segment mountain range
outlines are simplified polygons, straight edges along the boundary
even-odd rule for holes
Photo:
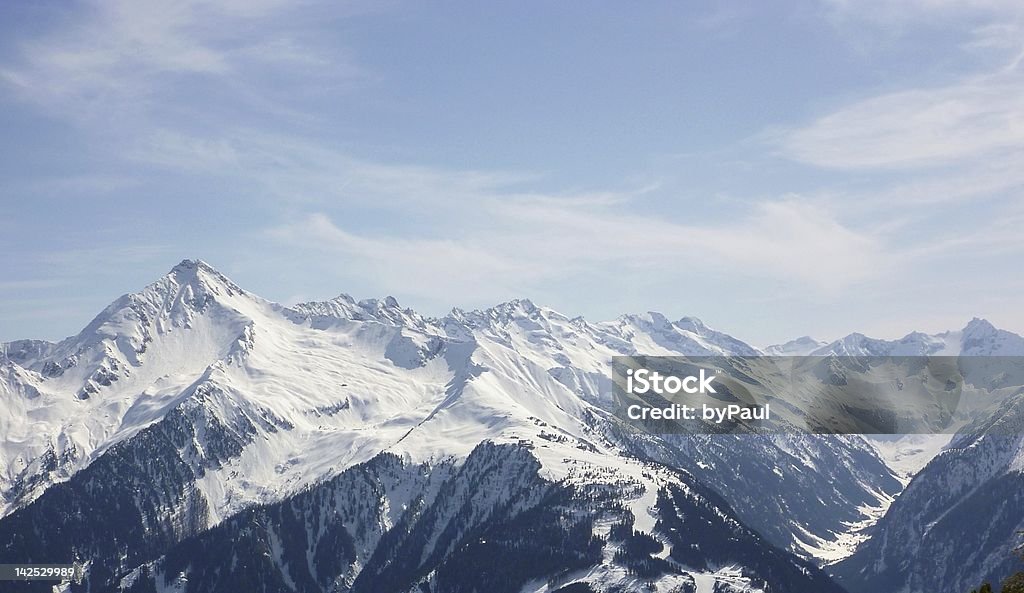
[[[1024,396],[1016,384],[998,415],[978,420],[953,437],[892,442],[859,435],[647,435],[628,429],[608,411],[608,364],[617,355],[889,355],[1024,356],[1024,338],[975,318],[961,330],[889,341],[854,334],[827,344],[806,337],[761,350],[688,316],[676,321],[654,312],[594,323],[521,300],[433,319],[404,308],[393,298],[357,301],[348,296],[287,307],[255,296],[202,261],[185,260],[143,290],[117,299],[76,335],[59,342],[21,340],[4,344],[0,362],[0,562],[82,562],[86,581],[65,586],[70,591],[586,591],[775,592],[961,591],[1012,572],[1014,533],[1024,527],[1022,487]]]

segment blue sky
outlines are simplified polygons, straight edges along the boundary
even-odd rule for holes
[[[1024,7],[1017,1],[865,1],[630,3],[329,2],[254,0],[160,2],[109,0],[93,2],[3,3],[0,14],[0,339],[59,338],[76,332],[110,301],[159,277],[182,258],[203,258],[261,296],[287,303],[349,293],[358,298],[390,295],[429,315],[525,297],[567,313],[605,320],[624,312],[658,310],[673,318],[690,315],[759,345],[807,334],[827,340],[855,330],[882,337],[962,327],[974,315],[1010,330],[1024,331],[1024,265]]]

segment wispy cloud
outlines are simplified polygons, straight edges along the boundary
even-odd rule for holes
[[[170,3],[153,0],[107,0],[86,2],[67,7],[66,24],[53,29],[49,34],[21,43],[19,57],[0,66],[0,81],[24,100],[78,123],[106,123],[145,116],[170,107],[165,96],[187,86],[215,82],[229,87],[235,99],[265,100],[266,93],[254,93],[253,84],[268,89],[265,79],[271,74],[293,74],[296,69],[322,83],[329,77],[359,77],[360,69],[336,54],[322,57],[314,46],[300,41],[285,27],[276,25],[280,16],[296,9],[297,4],[277,0],[227,1],[190,0]],[[253,38],[245,31],[258,29],[267,37]]]
[[[569,273],[601,277],[613,269],[622,276],[639,275],[657,267],[670,269],[678,282],[697,269],[761,280],[788,281],[818,294],[829,294],[889,274],[898,255],[890,251],[884,237],[870,229],[849,225],[830,204],[791,196],[762,202],[740,201],[734,205],[738,215],[703,223],[691,220],[683,210],[677,219],[648,210],[646,199],[670,191],[655,184],[623,189],[542,191],[543,178],[526,172],[465,170],[365,161],[320,142],[241,129],[210,139],[167,132],[155,137],[156,144],[143,147],[134,157],[148,162],[202,173],[231,171],[256,183],[259,190],[297,205],[289,222],[272,227],[269,236],[287,246],[333,255],[338,267],[362,269],[385,289],[416,293],[438,300],[454,293],[477,300],[532,291]],[[347,217],[331,213],[346,210]]]
[[[358,206],[402,210],[433,211],[451,204],[463,205],[480,197],[539,180],[538,174],[524,172],[457,169],[398,163],[385,163],[362,158],[334,146],[328,141],[291,134],[278,134],[250,128],[228,128],[203,134],[161,129],[125,148],[124,154],[131,160],[196,175],[233,176],[252,186],[257,194],[300,205],[336,205],[342,203]]]
[[[701,276],[708,273],[752,280],[781,280],[819,294],[834,294],[858,283],[883,277],[889,272],[883,240],[843,226],[829,211],[793,198],[757,205],[750,214],[733,221],[706,224],[675,222],[639,213],[642,206],[624,196],[617,200],[505,195],[479,196],[477,214],[463,215],[478,222],[464,227],[456,237],[446,238],[432,235],[413,237],[344,228],[344,221],[320,213],[271,229],[270,236],[283,244],[321,252],[342,267],[358,266],[394,288],[432,300],[442,300],[453,292],[475,302],[492,302],[512,294],[532,294],[567,275],[606,280],[625,285],[638,282],[653,272],[664,281],[683,286],[699,284]]]
[[[1015,0],[973,0],[969,2],[958,0],[902,0],[895,2],[888,0],[824,0],[822,3],[828,13],[838,19],[865,21],[889,27],[919,25],[923,23],[942,21],[962,22],[966,18],[990,19],[998,17],[1004,20],[1024,14],[1020,3]]]
[[[1020,206],[1024,197],[1024,104],[1019,99],[1024,93],[1024,42],[1020,34],[1024,6],[1017,2],[958,3],[941,0],[923,0],[899,3],[826,2],[837,25],[848,29],[851,22],[891,36],[923,26],[952,33],[944,36],[960,59],[958,73],[928,78],[928,82],[909,81],[896,90],[866,94],[793,127],[772,130],[765,135],[779,157],[807,166],[826,180],[818,198],[834,206],[838,218],[881,239],[883,259],[907,286],[878,285],[860,294],[868,300],[887,294],[891,302],[943,303],[940,293],[954,286],[965,295],[963,304],[928,305],[929,314],[948,324],[950,311],[959,308],[989,311],[1006,319],[1017,319],[1008,300],[988,295],[972,283],[1007,286],[1006,263],[1024,254],[1024,241],[1017,229],[1024,220]],[[924,327],[939,325],[917,320]]]
[[[956,164],[965,160],[996,156],[1006,150],[1018,150],[1024,147],[1024,103],[1019,99],[1024,91],[1024,78],[1015,72],[1003,75],[974,78],[947,87],[912,89],[869,98],[823,116],[808,125],[785,134],[780,141],[784,155],[817,166],[841,169],[913,168]]]

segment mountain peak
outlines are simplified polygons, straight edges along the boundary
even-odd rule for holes
[[[214,270],[208,263],[200,259],[184,259],[172,268],[172,272],[196,270],[201,268],[210,270]]]
[[[177,356],[166,353],[176,351],[183,337],[164,340],[164,336],[201,325],[200,338],[191,343],[190,348],[211,353],[219,358],[232,350],[239,337],[265,301],[245,291],[204,261],[186,259],[177,264],[165,275],[136,292],[124,294],[105,308],[79,333],[49,347],[28,348],[30,356],[22,356],[20,361],[50,380],[62,377],[66,391],[78,390],[78,400],[88,399],[104,388],[135,374],[146,358],[162,363]],[[155,347],[158,354],[149,353]]]
[[[493,309],[499,309],[513,311],[522,311],[527,313],[531,313],[537,310],[537,306],[528,298],[517,298],[495,306]]]
[[[809,336],[805,335],[781,344],[776,344],[769,346],[764,349],[767,354],[774,356],[805,356],[818,349],[827,345],[827,342],[817,340]]]
[[[628,313],[620,315],[616,321],[623,324],[636,326],[658,328],[665,330],[672,328],[672,324],[664,314],[656,311],[649,311],[646,313],[640,314]]]
[[[487,319],[504,322],[513,319],[532,316],[540,310],[530,299],[524,298],[519,298],[503,302],[483,310],[479,310],[466,314],[470,317],[475,318]]]
[[[317,323],[333,323],[332,320],[375,321],[388,325],[413,327],[425,330],[438,331],[432,326],[435,320],[426,318],[410,308],[403,308],[395,297],[387,296],[382,299],[370,298],[357,301],[345,292],[327,301],[314,301],[295,304],[290,309],[302,316],[318,320]]]
[[[163,278],[173,279],[174,283],[182,286],[198,282],[209,281],[214,280],[221,283],[234,284],[212,266],[205,261],[197,259],[193,260],[189,259],[185,259],[173,267]],[[160,284],[159,280],[154,284]]]
[[[688,316],[684,316],[677,321],[674,325],[679,328],[699,334],[702,334],[709,329],[703,321],[696,317]]]
[[[977,317],[973,317],[967,324],[963,330],[965,334],[971,334],[992,333],[998,331],[994,325],[985,319]]]
[[[997,328],[987,320],[975,317],[965,327],[961,333],[961,352],[966,355],[979,356],[1014,355],[1024,351],[1024,338],[1011,332]]]
[[[401,311],[402,309],[396,298],[392,296],[387,296],[382,299],[371,298],[361,300],[357,303],[359,307],[369,311],[392,310]]]

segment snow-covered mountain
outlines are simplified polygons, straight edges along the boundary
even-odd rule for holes
[[[903,591],[970,591],[985,581],[996,583],[1020,569],[1020,561],[1013,552],[1024,528],[1024,391],[1018,387],[1015,395],[1006,400],[999,414],[974,424],[954,437],[951,443],[918,473],[882,519],[871,529],[871,536],[858,551],[835,568],[846,588],[856,593],[882,590]]]
[[[488,554],[522,552],[532,536],[571,544],[580,552],[570,558],[536,550],[519,560],[535,568],[504,580],[537,590],[629,590],[654,577],[683,591],[829,591],[834,585],[805,559],[825,562],[843,558],[864,534],[856,528],[881,514],[903,486],[871,442],[860,437],[644,436],[625,429],[604,409],[609,360],[616,355],[758,355],[762,352],[691,317],[672,322],[656,312],[592,324],[519,299],[481,311],[454,311],[443,318],[425,318],[390,299],[358,301],[345,296],[286,308],[247,292],[202,261],[185,261],[142,291],[117,299],[80,333],[57,344],[28,340],[5,344],[0,374],[0,561],[51,560],[56,556],[88,560],[92,590],[123,586],[143,590],[222,590],[228,579],[258,578],[265,590],[468,590],[453,567],[462,566],[478,577],[500,569],[487,563]],[[904,340],[972,353],[1013,352],[1021,339],[976,319],[960,332]],[[903,347],[854,335],[815,351],[857,353]],[[248,542],[254,565],[212,553],[229,542]]]
[[[827,342],[814,339],[809,336],[804,336],[779,344],[771,345],[764,348],[764,354],[771,356],[806,356],[828,344]]]
[[[961,330],[930,335],[914,332],[898,340],[877,340],[855,333],[814,350],[813,355],[923,356],[927,355],[972,357],[960,362],[965,381],[990,384],[997,380],[1005,398],[996,413],[981,416],[954,435],[918,435],[872,440],[890,467],[910,482],[881,519],[861,533],[865,542],[851,555],[832,568],[844,586],[854,593],[881,591],[970,591],[985,581],[998,582],[1020,568],[1012,549],[1021,543],[1019,535],[1024,529],[1024,392],[1022,379],[1005,369],[1018,369],[1019,363],[987,362],[986,357],[1024,357],[1024,338],[975,317]]]
[[[967,356],[1024,356],[1024,337],[1007,331],[998,329],[986,320],[974,318],[962,330],[945,332],[931,335],[918,332],[913,332],[897,340],[874,339],[855,333],[812,350],[811,355],[832,354],[854,356],[911,356],[934,355]]]

